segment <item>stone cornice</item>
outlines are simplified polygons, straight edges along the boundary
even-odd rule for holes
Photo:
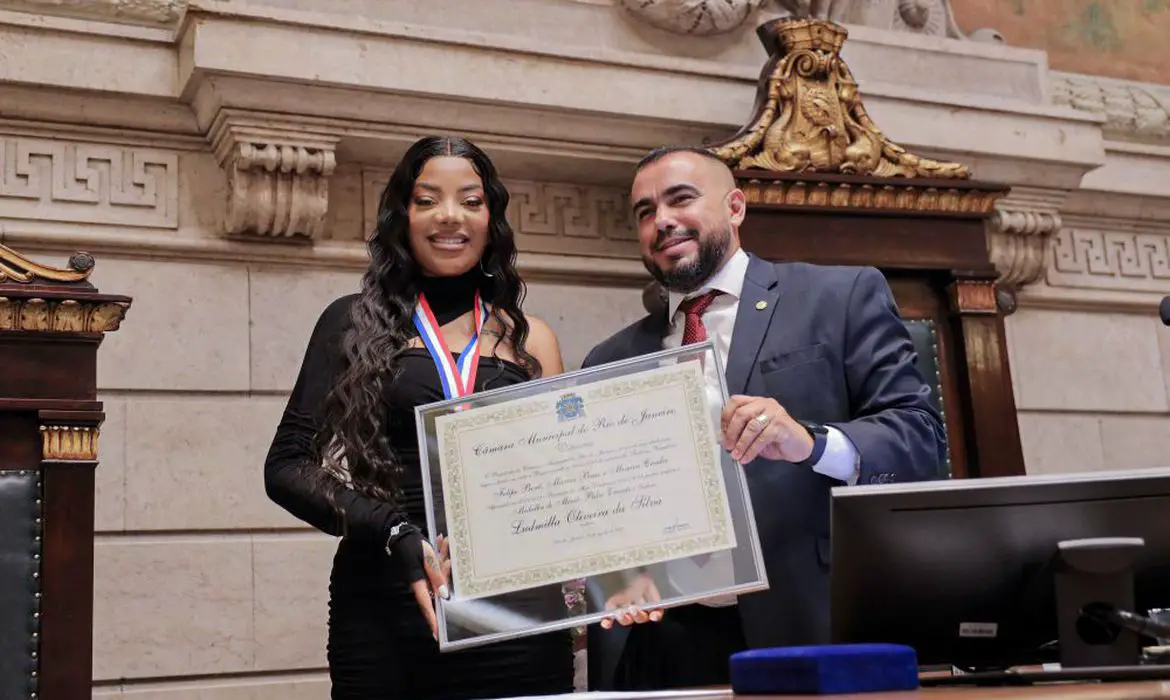
[[[1121,80],[1098,76],[1052,72],[1050,76],[1051,97],[1054,103],[1104,117],[1103,129],[1108,139],[1170,145],[1170,86]]]
[[[126,258],[156,259],[169,258],[190,262],[281,265],[301,269],[364,270],[369,263],[364,245],[359,242],[320,242],[310,246],[282,246],[212,238],[180,238],[150,231],[128,233],[123,231],[65,226],[25,225],[20,222],[0,222],[0,243],[8,243],[39,252],[71,252],[82,244],[96,255],[106,254]],[[526,280],[597,286],[639,286],[649,282],[650,276],[637,258],[530,252],[521,252],[518,257],[518,268]]]
[[[156,27],[168,27],[177,25],[187,8],[190,0],[66,0],[0,0],[0,9],[87,20]]]

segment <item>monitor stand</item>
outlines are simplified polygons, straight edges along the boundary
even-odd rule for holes
[[[1058,542],[1055,567],[1055,593],[1060,661],[1062,669],[1137,665],[1140,657],[1140,640],[1134,632],[1106,622],[1101,622],[1084,614],[1083,609],[1092,604],[1104,604],[1117,610],[1133,612],[1135,606],[1134,567],[1144,548],[1143,538],[1092,538]]]
[[[1140,641],[1137,634],[1120,626],[1097,620],[1083,613],[1086,606],[1104,604],[1118,610],[1135,612],[1134,566],[1145,545],[1142,538],[1094,538],[1058,542],[1055,560],[1055,593],[1061,666],[1059,670],[1016,669],[922,678],[922,686],[955,685],[1027,685],[1036,683],[1082,681],[1122,681],[1170,679],[1170,665],[1140,665]]]

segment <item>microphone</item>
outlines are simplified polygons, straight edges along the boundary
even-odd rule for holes
[[[1163,324],[1170,327],[1170,296],[1162,298],[1159,309],[1160,318]]]

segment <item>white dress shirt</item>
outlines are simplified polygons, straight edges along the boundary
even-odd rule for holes
[[[687,295],[670,292],[668,299],[668,312],[671,324],[664,341],[664,348],[676,348],[682,344],[686,315],[678,310],[685,299],[716,290],[723,293],[714,299],[702,317],[703,325],[725,369],[749,261],[747,254],[740,248],[733,255],[702,287]],[[717,552],[706,560],[700,557],[698,564],[694,559],[673,561],[667,567],[668,577],[683,590],[696,590],[696,586],[713,587],[717,585],[729,587],[734,584],[729,552]],[[815,471],[852,485],[856,484],[859,476],[859,455],[854,445],[843,433],[829,425],[825,450],[818,462],[810,467]],[[706,364],[704,370],[708,395],[714,410],[713,420],[717,431],[722,405],[720,382],[714,364]],[[735,598],[711,600],[707,604],[716,606],[734,604]],[[775,317],[774,322],[784,324],[783,317]]]

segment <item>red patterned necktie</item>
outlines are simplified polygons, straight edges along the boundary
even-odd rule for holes
[[[717,291],[710,291],[696,297],[682,301],[679,308],[685,315],[685,323],[682,344],[686,345],[701,342],[707,339],[707,332],[702,320],[702,315],[721,292]]]

